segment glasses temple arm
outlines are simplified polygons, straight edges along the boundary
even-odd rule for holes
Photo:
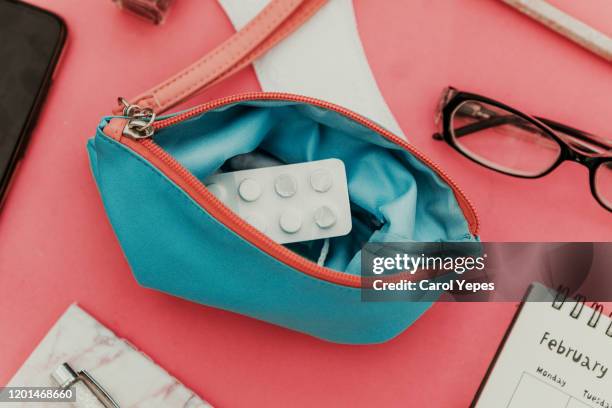
[[[518,127],[521,127],[529,130],[530,128],[522,123],[523,121],[512,115],[496,115],[491,118],[477,122],[455,129],[454,134],[457,138],[490,128],[507,124],[512,124]],[[434,138],[438,140],[442,140],[442,136],[438,133],[434,134]]]
[[[509,124],[522,128],[529,131],[533,131],[532,126],[519,117],[512,115],[495,115],[490,118],[461,127],[454,130],[454,136],[457,138],[471,134],[479,131],[498,126]],[[585,141],[605,151],[612,151],[612,142],[591,134],[545,118],[537,117],[535,118],[555,131],[568,135],[579,140]],[[440,133],[435,133],[433,139],[442,140],[443,138]],[[470,115],[462,115],[465,116],[472,116]]]
[[[535,118],[548,126],[555,131],[563,133],[577,139],[585,141],[589,143],[605,150],[612,150],[612,140],[607,140],[601,137],[585,132],[546,118],[537,117]]]

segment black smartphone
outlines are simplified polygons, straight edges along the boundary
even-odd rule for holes
[[[47,11],[16,0],[0,0],[0,208],[2,205],[11,179],[17,165],[25,150],[29,135],[32,130],[62,53],[67,33],[65,24],[61,18]]]

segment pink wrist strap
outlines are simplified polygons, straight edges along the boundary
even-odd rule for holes
[[[130,100],[131,104],[153,109],[156,113],[160,113],[238,72],[294,31],[319,9],[328,0],[272,0],[269,4],[252,20],[243,28],[219,46],[198,61],[152,89]],[[114,109],[114,114],[121,114],[124,106],[119,106]]]

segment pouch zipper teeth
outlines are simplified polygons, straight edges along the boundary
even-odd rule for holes
[[[276,100],[292,102],[301,102],[310,104],[335,111],[369,128],[394,143],[397,144],[407,150],[423,162],[434,169],[449,185],[455,191],[463,198],[474,216],[474,235],[478,235],[480,225],[477,212],[471,201],[449,175],[434,162],[406,141],[398,137],[386,129],[356,113],[337,105],[314,98],[291,94],[284,93],[262,92],[252,92],[219,99],[193,108],[187,111],[172,117],[155,122],[152,126],[156,129],[161,129],[172,125],[223,105],[249,100],[265,99],[270,100]]]
[[[435,170],[466,203],[474,218],[474,236],[478,233],[479,223],[476,211],[471,202],[449,176],[432,161],[406,142],[375,123],[349,110],[328,102],[293,94],[256,92],[226,97],[201,105],[172,117],[156,121],[141,117],[129,117],[123,133],[126,138],[121,138],[120,142],[137,151],[142,147],[149,152],[183,180],[206,201],[196,200],[209,212],[214,213],[221,222],[242,237],[275,258],[279,259],[305,273],[314,277],[344,286],[361,287],[362,277],[329,269],[304,258],[272,240],[238,216],[207,190],[203,183],[152,139],[155,129],[162,129],[221,106],[251,100],[273,100],[305,103],[335,111],[365,126],[407,150],[420,160]],[[142,122],[132,123],[136,120],[146,120],[152,128],[143,128],[143,133],[135,137],[126,130],[142,124]],[[423,278],[419,273],[408,278],[417,280]]]

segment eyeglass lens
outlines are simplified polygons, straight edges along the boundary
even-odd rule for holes
[[[453,112],[451,118],[451,133],[457,147],[468,156],[489,167],[507,173],[522,176],[537,176],[543,174],[553,166],[561,154],[561,147],[558,142],[537,126],[524,118],[502,108],[482,102],[468,100],[460,104]]]
[[[608,209],[612,210],[612,161],[601,163],[596,170],[594,179],[595,193],[603,205]]]

